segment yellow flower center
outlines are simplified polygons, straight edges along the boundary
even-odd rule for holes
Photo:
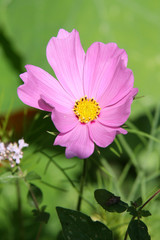
[[[78,118],[81,123],[87,123],[94,120],[99,116],[100,112],[100,108],[99,103],[98,103],[93,99],[95,98],[88,99],[86,95],[85,97],[80,98],[82,99],[76,101],[74,106],[73,110],[75,114]]]

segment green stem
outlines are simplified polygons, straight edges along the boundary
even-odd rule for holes
[[[83,191],[86,178],[87,168],[87,159],[84,159],[83,162],[83,169],[81,178],[80,187],[79,195],[77,205],[77,209],[76,207],[77,211],[80,211],[81,207],[81,204],[83,196]]]
[[[36,240],[39,240],[40,238],[41,233],[42,229],[44,223],[42,221],[39,226],[39,228],[36,238]]]
[[[42,154],[49,158],[52,163],[60,170],[70,183],[74,189],[78,192],[78,188],[77,190],[76,186],[70,178],[66,173],[65,170],[54,161],[53,157],[50,156],[46,153],[42,151],[41,152]]]
[[[50,161],[52,163],[60,170],[72,186],[79,195],[79,191],[78,189],[72,180],[65,171],[67,169],[64,169],[55,162],[53,158],[55,156],[50,156],[46,153],[42,151],[40,153],[47,157]],[[87,199],[83,198],[84,201],[88,204],[95,210],[96,210],[95,206],[88,201]]]
[[[33,200],[35,207],[40,214],[41,211],[39,207],[38,202],[34,193],[32,190],[30,183],[28,183],[26,179],[25,180],[25,176],[24,179],[24,181],[26,184],[31,194],[31,196]],[[21,207],[20,194],[20,188],[18,180],[17,181],[17,186],[18,202],[18,207],[19,211],[21,211]],[[39,240],[40,238],[40,237],[44,223],[45,222],[41,222],[39,226],[38,232],[36,238],[36,240]],[[19,169],[19,171],[22,177],[23,176],[25,175],[23,173],[20,167]],[[24,235],[22,239],[21,237],[22,240],[24,239]],[[20,215],[21,217],[21,214]]]
[[[30,185],[31,184],[28,184],[30,193],[31,193],[32,198],[35,206],[38,211],[40,212],[40,211],[37,200],[34,194]]]
[[[31,194],[35,207],[38,211],[40,213],[41,212],[39,207],[38,202],[35,195],[34,196],[34,192],[33,192],[31,187],[29,183],[27,181],[26,183],[26,179],[25,181]],[[36,240],[39,240],[40,238],[41,233],[42,229],[44,223],[42,221],[39,226],[38,232],[36,238]]]
[[[138,209],[140,210],[144,208],[156,195],[160,193],[160,188],[157,192],[156,190],[156,194],[155,192],[143,205]]]
[[[28,187],[30,192],[35,206],[39,213],[41,212],[40,208],[39,207],[38,202],[34,193],[32,190],[32,189],[29,183],[27,183]],[[45,222],[40,222],[40,223],[36,237],[36,240],[39,240],[40,238],[40,237],[44,223]]]
[[[127,240],[127,237],[128,237],[128,226],[125,234],[124,240]],[[132,219],[130,220],[129,224],[130,224],[131,221],[134,220],[135,216],[132,217]],[[128,225],[129,226],[129,225]]]
[[[18,210],[18,217],[20,229],[19,227],[20,231],[19,235],[20,233],[20,239],[24,240],[22,239],[24,239],[24,228],[23,223],[22,212],[21,199],[20,188],[19,179],[16,180],[17,195]]]

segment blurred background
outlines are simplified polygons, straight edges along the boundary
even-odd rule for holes
[[[60,27],[70,31],[74,28],[79,31],[82,45],[85,51],[93,42],[98,41],[105,43],[116,42],[120,48],[124,48],[128,55],[128,67],[132,69],[135,79],[134,86],[139,88],[139,96],[144,96],[134,101],[130,118],[129,126],[133,127],[135,131],[138,129],[158,139],[160,134],[160,108],[159,104],[160,98],[160,1],[156,0],[61,0],[0,0],[0,119],[2,123],[7,116],[8,129],[1,126],[0,135],[3,139],[5,134],[13,140],[23,137],[31,144],[30,149],[26,151],[22,165],[24,171],[36,171],[46,181],[67,190],[64,195],[53,187],[49,188],[41,182],[35,183],[42,188],[44,196],[43,202],[47,205],[48,210],[51,214],[51,218],[41,239],[55,239],[60,228],[60,225],[56,217],[55,206],[59,205],[64,207],[73,208],[72,191],[77,196],[72,188],[65,178],[61,171],[56,168],[54,164],[46,168],[50,162],[47,158],[39,154],[37,149],[46,149],[47,153],[55,155],[55,159],[62,167],[69,167],[76,164],[75,168],[70,170],[69,175],[76,181],[80,178],[82,163],[79,159],[65,160],[64,149],[57,147],[52,149],[53,137],[45,131],[54,131],[50,119],[42,119],[45,113],[37,115],[22,103],[17,96],[17,87],[22,83],[18,75],[25,71],[25,64],[32,64],[40,67],[52,74],[54,74],[46,59],[46,47],[49,40],[52,36],[56,36]],[[123,149],[120,157],[114,153],[115,144],[106,150],[101,150],[104,160],[108,160],[110,167],[105,165],[108,171],[113,170],[112,177],[105,176],[110,185],[106,183],[108,189],[119,192],[122,186],[125,200],[141,194],[144,200],[159,186],[160,167],[160,157],[159,144],[151,138],[139,137],[137,131],[137,135],[129,134],[123,138],[123,136],[118,139]],[[0,211],[4,214],[0,214],[0,232],[5,240],[21,239],[18,234],[19,225],[15,225],[16,191],[12,183],[1,177],[1,188]],[[152,210],[155,215],[150,221],[153,238],[158,240],[159,234],[160,210],[156,210],[160,201],[158,197],[153,205]],[[94,190],[98,186],[95,179],[96,173],[96,164],[90,164],[89,168],[93,176],[88,177],[88,187],[86,191],[89,200],[95,205],[93,194]],[[21,196],[24,206],[24,226],[28,229],[32,227],[32,214],[26,199],[27,190],[23,186]],[[123,180],[128,179],[128,185],[123,184],[116,189],[114,180],[121,176],[122,170],[129,162],[128,170]],[[83,211],[87,213],[94,213],[93,209],[84,205]],[[22,239],[34,239],[34,235],[27,235]],[[129,197],[128,189],[132,189]],[[111,221],[118,221],[116,217]],[[6,232],[9,227],[11,232]]]

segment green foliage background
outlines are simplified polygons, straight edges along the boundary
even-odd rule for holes
[[[106,42],[116,42],[120,48],[124,48],[127,52],[129,61],[127,66],[133,70],[135,81],[135,87],[139,87],[139,96],[145,96],[133,102],[131,119],[138,128],[159,139],[159,127],[160,111],[159,106],[160,96],[159,92],[160,84],[160,1],[154,0],[86,0],[0,0],[0,115],[5,115],[11,108],[13,112],[27,107],[17,98],[17,87],[22,83],[18,75],[25,71],[24,64],[32,64],[38,66],[53,74],[52,70],[47,62],[45,52],[46,46],[50,38],[57,35],[59,29],[63,28],[69,31],[75,28],[79,31],[82,44],[85,50],[95,41]],[[159,142],[146,138],[129,134],[125,137],[120,136],[119,140],[122,146],[122,153],[115,144],[106,150],[102,150],[102,161],[105,167],[100,170],[107,175],[105,184],[96,172],[96,163],[90,164],[89,171],[90,176],[85,194],[88,200],[97,208],[93,193],[95,188],[104,186],[108,189],[124,197],[128,201],[141,194],[144,200],[152,194],[159,185],[160,167],[160,159]],[[46,119],[33,127],[26,131],[25,139],[27,138],[31,146],[25,153],[22,169],[27,172],[36,171],[44,181],[53,184],[49,187],[37,180],[33,182],[41,188],[44,196],[43,203],[47,205],[47,209],[51,214],[51,218],[46,227],[46,231],[42,239],[56,239],[57,231],[61,228],[56,215],[55,206],[72,208],[76,206],[77,194],[75,190],[62,173],[49,158],[39,153],[34,153],[35,149],[43,148],[50,155],[55,155],[54,159],[62,168],[75,167],[69,170],[69,175],[78,186],[83,162],[77,159],[66,160],[60,147],[52,148],[53,138],[45,132],[52,129],[52,124]],[[15,223],[16,214],[14,210],[16,202],[16,190],[9,176],[5,175],[0,179],[1,193],[3,197],[0,201],[2,215],[0,215],[1,231],[10,228],[10,240],[18,228]],[[153,217],[149,222],[154,240],[159,240],[159,231],[160,211],[158,207],[158,199],[152,206]],[[21,193],[27,221],[31,221],[31,209],[26,202],[27,188],[22,181]],[[109,215],[109,223],[113,227],[129,220],[127,219],[120,220]],[[82,211],[90,214],[96,212],[90,205],[84,204]],[[119,152],[123,155],[120,158],[113,154]],[[119,232],[119,236],[124,233],[126,226]],[[55,186],[67,191],[55,190]],[[107,159],[112,160],[109,164],[103,159]],[[128,185],[124,184],[127,175]],[[11,217],[9,223],[6,213]],[[26,224],[32,229],[31,222]],[[98,213],[105,214],[99,208]],[[98,184],[94,181],[97,176]],[[42,115],[37,118],[42,120]],[[50,165],[45,172],[48,163]],[[126,169],[126,173],[122,170]]]

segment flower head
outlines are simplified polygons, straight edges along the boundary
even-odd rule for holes
[[[0,142],[0,162],[5,160],[9,161],[11,167],[13,167],[17,164],[20,164],[20,160],[23,156],[22,148],[27,147],[28,147],[28,144],[24,142],[24,139],[20,139],[18,142],[18,145],[16,142],[7,144],[5,144],[2,142]]]
[[[76,156],[80,158],[87,158],[93,153],[95,144],[101,147],[106,147],[113,142],[116,135],[121,133],[126,135],[127,131],[120,127],[126,122],[130,114],[132,100],[139,90],[133,87],[134,80],[132,71],[127,68],[127,55],[125,50],[121,49],[114,43],[104,44],[100,42],[96,42],[91,45],[85,54],[80,42],[79,34],[75,29],[70,33],[61,28],[56,38],[52,37],[48,43],[46,53],[48,61],[55,73],[58,81],[48,73],[40,68],[32,65],[26,65],[27,72],[20,75],[21,78],[25,83],[18,88],[18,96],[24,103],[35,108],[51,112],[52,114],[52,121],[60,133],[56,138],[54,144],[66,147],[66,157],[69,158]]]

